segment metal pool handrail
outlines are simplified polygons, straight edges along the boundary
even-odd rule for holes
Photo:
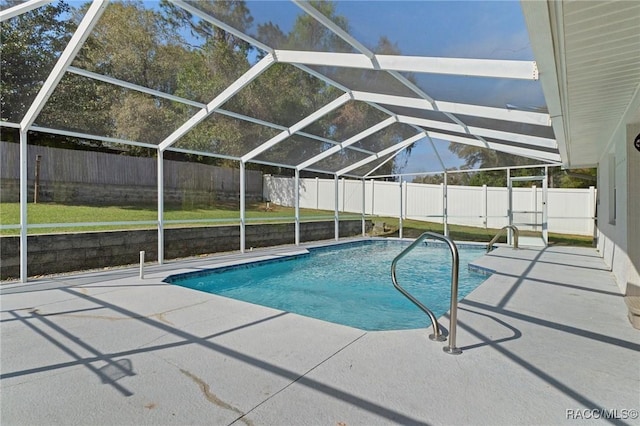
[[[443,341],[447,338],[440,332],[440,327],[434,314],[424,305],[398,284],[396,274],[397,262],[401,259],[424,240],[429,237],[443,241],[448,244],[452,254],[451,296],[449,338],[449,345],[442,350],[450,354],[459,354],[463,352],[456,347],[457,300],[458,294],[458,282],[459,260],[458,250],[454,242],[449,237],[439,234],[431,232],[425,232],[416,239],[413,243],[393,259],[391,267],[391,276],[394,287],[399,291],[419,308],[428,315],[432,323],[433,331],[429,338],[436,341]]]
[[[500,229],[496,235],[490,241],[487,246],[487,252],[488,254],[491,250],[493,245],[498,239],[502,233],[502,231],[506,229],[510,229],[513,230],[514,234],[514,249],[518,249],[518,243],[519,231],[517,227],[513,225],[507,225]]]

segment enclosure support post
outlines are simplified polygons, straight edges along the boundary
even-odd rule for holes
[[[482,200],[483,204],[482,209],[483,207],[483,217],[484,229],[488,229],[488,208],[487,195],[488,197],[487,189],[487,185],[483,184],[482,188],[483,192]]]
[[[403,209],[404,214],[404,218],[407,219],[408,217],[408,200],[409,196],[408,187],[408,182],[405,180],[403,184],[404,190],[404,211]]]
[[[370,214],[373,216],[375,213],[375,189],[374,182],[375,184],[375,179],[371,179],[371,209]]]
[[[346,182],[344,178],[342,178],[342,207],[341,211],[344,212],[345,212],[346,197]]]
[[[158,232],[157,245],[158,243],[157,252],[157,258],[158,264],[162,265],[164,262],[164,172],[163,151],[159,149],[157,151],[157,192],[158,190],[157,199],[157,210]]]
[[[403,181],[402,176],[399,180],[399,195],[400,193],[399,202],[399,238],[403,238]]]
[[[295,184],[294,182],[295,188],[295,244],[296,246],[300,245],[300,191],[299,170],[295,168]]]
[[[240,164],[239,174],[240,188],[240,252],[243,253],[245,252],[245,213],[245,163],[241,159]]]
[[[339,183],[338,176],[336,173],[334,176],[334,230],[335,240],[338,241],[339,239],[339,211],[338,213],[339,207]]]
[[[443,186],[443,221],[444,235],[449,237],[448,220],[448,198],[447,177],[447,173],[448,172],[444,171]]]
[[[533,230],[534,232],[538,232],[537,201],[537,187],[534,183],[531,187],[531,208],[533,219],[531,222],[533,223]]]
[[[512,183],[510,174],[510,170],[508,167],[506,170],[507,185],[508,205],[507,216],[508,214],[508,225],[513,226],[513,211],[512,190]],[[507,244],[512,245],[512,237],[513,233],[510,227],[507,234]]]
[[[366,210],[365,212],[366,206],[365,202],[366,194],[366,181],[363,177],[362,182],[362,237],[366,236]]]
[[[547,208],[548,192],[548,166],[544,166],[544,171],[543,188],[542,195],[542,234],[545,246],[549,245],[548,244],[548,212]]]
[[[27,153],[27,130],[21,130],[20,133],[20,213],[20,282],[27,282],[27,210],[28,196],[27,183],[28,177],[27,168],[28,164]]]
[[[588,217],[590,229],[593,237],[593,246],[596,247],[597,245],[597,236],[598,238],[597,230],[596,221],[595,223],[596,217],[596,209],[597,201],[595,187],[590,185],[589,190],[589,196],[588,207],[589,217]]]

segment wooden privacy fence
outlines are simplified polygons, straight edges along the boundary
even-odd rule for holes
[[[444,216],[444,186],[403,182],[401,198],[399,183],[368,180],[364,188],[364,209],[366,214],[381,216],[399,217],[401,203],[404,218],[442,223]],[[500,228],[508,224],[509,197],[507,188],[500,187],[447,186],[447,222],[452,224],[491,228]],[[593,236],[596,199],[596,189],[592,187],[587,189],[566,189],[554,188],[548,189],[548,232]],[[525,230],[541,230],[542,214],[533,212],[542,212],[542,188],[527,188],[513,188],[514,223],[538,224],[538,226],[516,225]],[[334,210],[336,200],[334,179],[300,179],[300,207],[317,209]],[[360,214],[363,210],[363,183],[358,180],[340,179],[338,183],[338,211]],[[294,207],[295,188],[294,179],[264,175],[264,196],[277,204]]]
[[[91,151],[70,150],[40,146],[28,145],[28,177],[31,182],[35,175],[36,157],[41,155],[39,177],[41,182],[53,182],[104,185],[157,187],[157,162],[156,158],[136,157]],[[192,190],[228,192],[239,193],[239,170],[196,163],[164,160],[164,188]],[[19,143],[0,142],[0,178],[4,180],[19,180]],[[262,171],[246,170],[246,190],[249,195],[262,195]]]

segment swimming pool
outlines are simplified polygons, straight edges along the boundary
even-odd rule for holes
[[[394,288],[391,281],[390,268],[392,260],[410,243],[396,240],[366,240],[310,249],[308,254],[173,276],[166,279],[170,283],[231,298],[370,331],[424,328],[430,326],[429,318]],[[451,253],[448,247],[442,244],[420,245],[397,263],[397,277],[400,284],[428,307],[439,317],[448,311],[450,302]],[[459,247],[460,268],[459,277],[459,298],[463,298],[487,278],[486,274],[469,271],[468,263],[484,254],[482,248],[463,247]]]

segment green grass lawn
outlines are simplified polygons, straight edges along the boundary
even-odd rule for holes
[[[107,222],[153,222],[157,220],[156,206],[86,206],[66,205],[51,203],[28,204],[28,224],[61,224]],[[164,214],[164,221],[184,221],[181,223],[168,223],[166,227],[190,225],[195,226],[206,224],[239,224],[239,214],[238,207],[234,205],[223,204],[213,207],[197,207],[186,209],[178,207],[166,207]],[[291,208],[271,205],[267,210],[265,203],[247,204],[246,215],[247,223],[292,222],[296,212]],[[122,224],[87,226],[31,228],[28,234],[59,232],[88,231],[114,229],[131,229],[152,228],[155,224]],[[0,225],[19,225],[19,203],[0,203]],[[333,218],[333,212],[301,209],[300,214],[303,219],[308,220],[325,218],[329,219]],[[0,235],[16,235],[20,232],[16,229],[2,229]],[[352,217],[361,217],[358,215],[348,215]],[[188,221],[201,221],[195,223]],[[340,216],[346,218],[346,214]]]
[[[498,229],[473,227],[449,224],[449,236],[456,241],[471,241],[488,243],[496,234],[499,230]],[[444,232],[443,224],[439,223],[427,222],[412,220],[403,220],[403,237],[408,238],[415,238],[427,231],[440,233]],[[549,243],[553,245],[562,245],[592,247],[593,241],[592,237],[576,235],[549,233]],[[374,220],[384,222],[392,229],[385,235],[392,236],[398,236],[398,218],[384,217],[386,218],[377,218]],[[532,232],[520,231],[520,235],[524,236],[529,235],[540,235]],[[503,235],[497,242],[506,242],[506,235]]]
[[[155,222],[157,218],[156,206],[107,206],[101,207],[66,205],[51,203],[30,204],[28,206],[28,223],[33,224],[116,222]],[[165,210],[164,217],[165,221],[178,221],[178,223],[167,223],[165,227],[239,224],[239,215],[238,206],[234,204],[221,204],[214,207],[201,207],[183,208],[169,205]],[[269,210],[264,203],[247,204],[246,213],[247,223],[264,223],[293,222],[295,215],[294,208],[271,205]],[[35,228],[29,229],[29,234],[126,229],[154,229],[154,223],[141,224],[125,224]],[[450,236],[455,240],[466,241],[489,242],[499,230],[456,225],[449,225]],[[438,223],[409,220],[403,220],[403,237],[414,238],[427,231],[443,233],[443,225]],[[586,246],[592,246],[592,237],[549,233],[549,239],[551,244]],[[19,225],[19,203],[0,203],[0,225]],[[330,221],[333,217],[333,211],[300,209],[301,220],[325,219]],[[389,236],[398,236],[398,219],[389,217],[374,217],[374,221],[385,222],[391,230],[383,235]],[[0,235],[18,235],[19,229],[2,229]],[[361,218],[360,215],[340,213],[340,219]],[[504,236],[501,241],[507,241]]]

